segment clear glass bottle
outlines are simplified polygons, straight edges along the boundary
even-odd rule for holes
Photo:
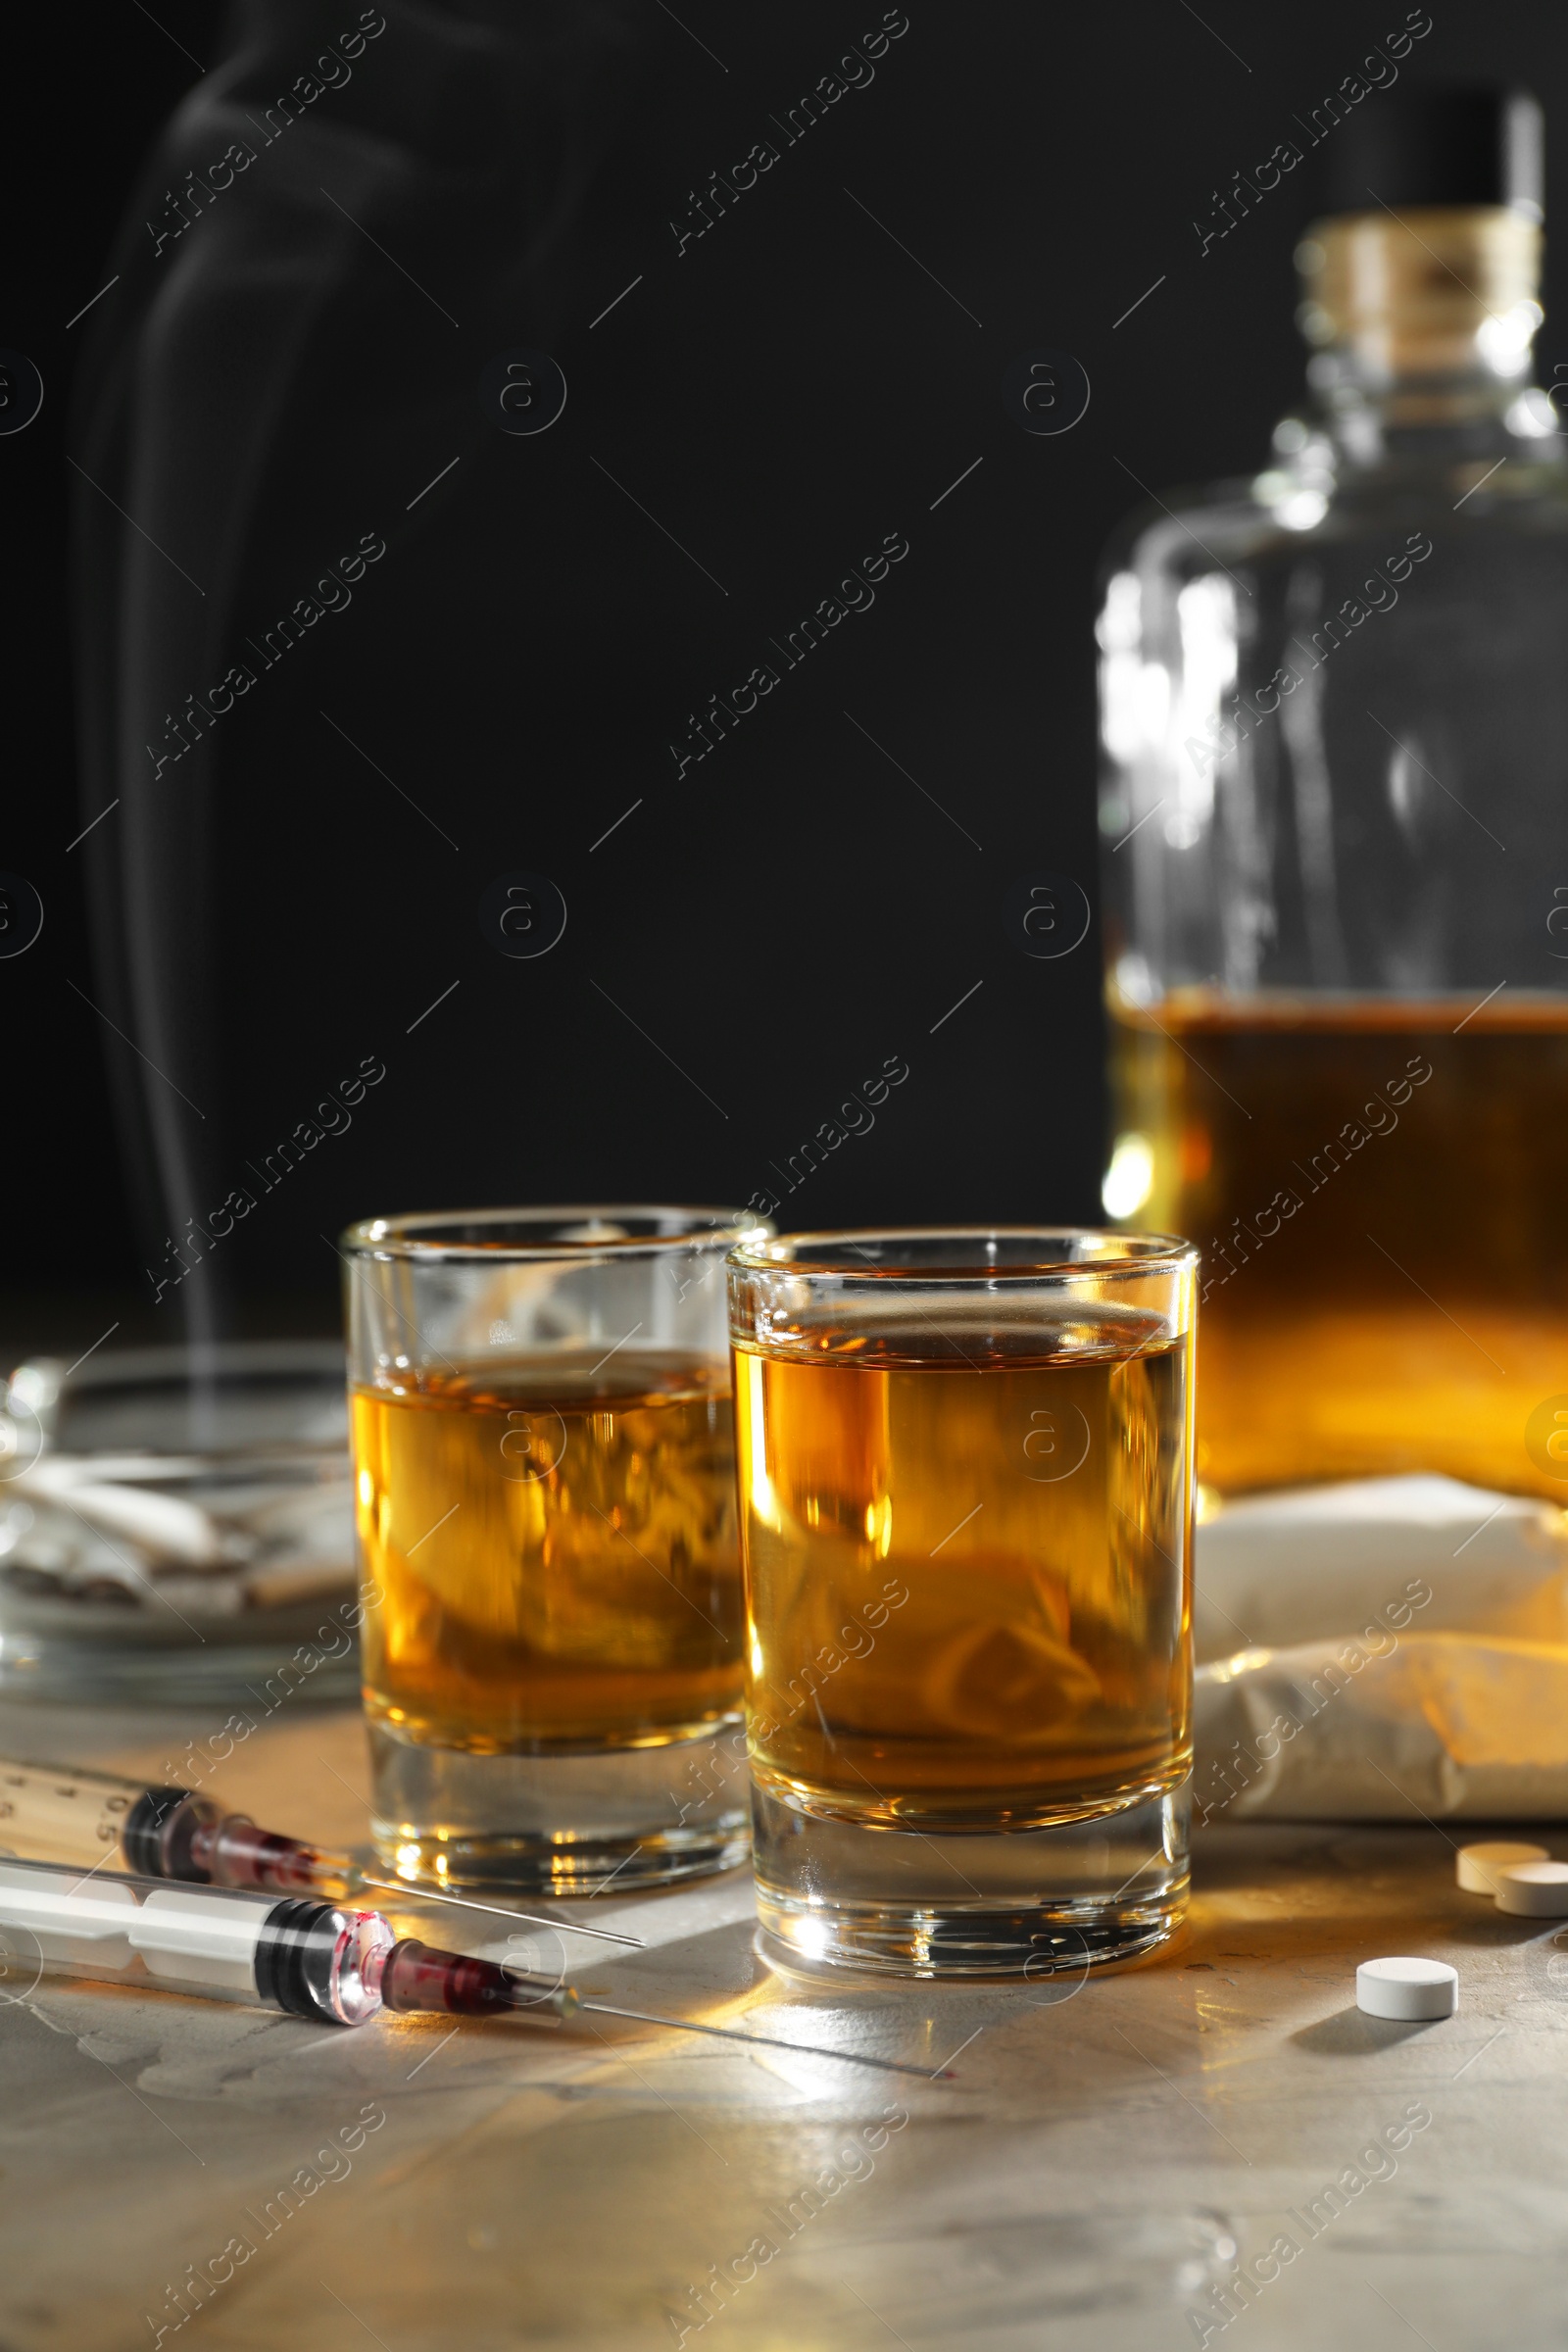
[[[1266,469],[1137,515],[1111,547],[1101,612],[1103,859],[1115,1129],[1103,1198],[1110,1216],[1188,1235],[1204,1250],[1199,1473],[1221,1492],[1422,1469],[1568,1499],[1568,473],[1553,405],[1531,375],[1541,239],[1540,112],[1528,97],[1401,90],[1334,131],[1344,196],[1299,245],[1310,397],[1278,427]]]

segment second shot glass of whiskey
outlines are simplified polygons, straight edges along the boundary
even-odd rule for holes
[[[724,1251],[741,1237],[765,1231],[746,1211],[612,1207],[496,1210],[367,1220],[344,1236],[357,1517],[363,1576],[362,1650],[373,1787],[372,1831],[381,1859],[410,1881],[589,1893],[612,1880],[620,1891],[744,1861],[747,1826],[741,1678],[742,1592],[735,1522],[732,1412],[724,1318]]]
[[[728,1258],[742,1543],[748,1600],[748,1712],[757,1893],[763,1930],[795,1960],[918,1976],[1001,1975],[1062,1980],[1155,1951],[1179,1926],[1188,1886],[1193,1359],[1197,1251],[1179,1239],[1091,1231],[1000,1229],[755,1237]]]

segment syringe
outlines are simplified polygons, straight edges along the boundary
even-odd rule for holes
[[[318,2021],[362,2025],[382,2008],[379,1978],[396,1941],[380,1914],[315,1902],[66,1867],[27,1859],[0,1859],[0,1989],[11,2002],[25,1998],[42,1976],[61,1974],[272,2006]]]
[[[573,1934],[641,1949],[643,1938],[494,1905],[371,1874],[347,1854],[262,1829],[246,1815],[226,1812],[214,1800],[184,1788],[151,1786],[119,1776],[0,1758],[0,1852],[96,1866],[108,1858],[144,1877],[342,1900],[370,1888],[559,1930],[569,1925]]]
[[[397,1937],[380,1913],[305,1900],[23,1859],[0,1859],[0,1996],[24,2001],[46,1973],[267,2005],[318,2022],[362,2026],[382,2010],[473,2016],[541,2011],[563,2022],[585,2011],[934,2079],[943,2072],[847,2051],[836,2051],[588,2000],[564,1980]]]
[[[559,1982],[399,1937],[379,1913],[308,1900],[19,1858],[0,1858],[0,1989],[10,2001],[23,2000],[45,1975],[105,1981],[272,2006],[315,2021],[363,2025],[383,2009],[475,2015],[541,2006],[564,2017],[578,2005],[575,1993]]]

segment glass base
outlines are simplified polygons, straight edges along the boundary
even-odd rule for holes
[[[573,1897],[666,1884],[743,1864],[749,1853],[745,1741],[737,1717],[701,1738],[651,1747],[553,1756],[488,1754],[415,1744],[385,1723],[368,1724],[372,1775],[372,1835],[379,1857],[402,1877],[444,1886],[543,1891]]]
[[[925,1835],[819,1818],[758,1783],[753,1789],[754,1854],[760,1925],[789,1962],[906,1977],[1009,1977],[1051,1983],[1061,1999],[1092,1972],[1146,1957],[1173,1938],[1184,1917],[1189,1881],[1190,1782],[1169,1794],[1136,1799],[1114,1811],[1041,1829]]]

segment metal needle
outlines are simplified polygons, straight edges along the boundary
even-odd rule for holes
[[[388,1882],[358,1872],[359,1884],[401,1894],[405,1898],[450,1905],[498,1917],[639,1948],[646,1948],[645,1939],[630,1936],[478,1902],[434,1890],[409,1882]]]
[[[763,2044],[791,2052],[908,2074],[930,2081],[946,2078],[948,2068],[929,2069],[846,2050],[829,2050],[781,2038],[710,2026],[680,2019],[617,2007],[594,2001],[581,2001],[578,2006],[583,2010],[751,2043]]]
[[[777,2048],[785,2051],[913,2075],[925,2081],[945,2079],[950,2070],[945,2066],[935,2070],[851,2051],[826,2049],[778,2037],[727,2029],[655,2013],[643,2012],[575,1996],[571,1988],[558,1984],[547,1987],[551,1994],[564,1995],[571,2002],[569,2010],[557,2007],[555,2015],[567,2023],[570,2015],[582,2012],[609,2015],[672,2029]],[[522,1984],[542,1985],[545,1982],[508,1962],[501,1962],[503,1971]]]

